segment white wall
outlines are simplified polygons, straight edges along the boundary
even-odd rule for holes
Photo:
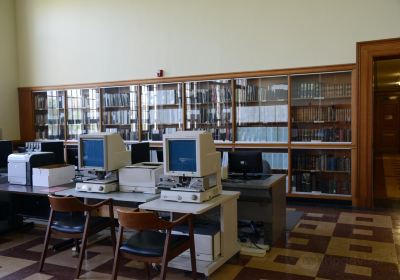
[[[19,139],[19,127],[18,104],[18,99],[17,88],[18,84],[17,79],[17,55],[16,32],[15,4],[14,0],[0,0],[0,130],[1,128],[0,138],[5,139],[15,140]]]
[[[347,63],[354,63],[356,59],[356,41],[400,37],[400,0],[202,0],[35,0],[17,0],[17,11],[19,58],[19,85],[24,86],[51,85],[87,82],[96,82],[154,77],[157,69],[164,68],[166,76],[201,74]]]

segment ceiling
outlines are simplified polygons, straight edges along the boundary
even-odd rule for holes
[[[375,60],[375,73],[374,77],[375,85],[375,90],[380,91],[400,91],[400,58],[394,58],[396,59]]]

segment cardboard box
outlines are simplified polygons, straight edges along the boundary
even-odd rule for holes
[[[75,177],[75,165],[59,164],[52,164],[54,165],[49,165],[36,168],[33,168],[33,181],[32,185],[34,186],[49,187],[61,185],[68,183]]]

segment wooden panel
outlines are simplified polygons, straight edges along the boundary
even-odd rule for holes
[[[400,38],[363,42],[357,43],[357,54],[358,92],[358,114],[357,118],[358,150],[357,170],[358,184],[355,189],[354,195],[356,204],[354,206],[358,207],[369,208],[373,207],[373,121],[374,117],[373,110],[373,63],[374,59],[389,56],[400,55]]]
[[[28,89],[19,89],[18,95],[19,101],[19,111],[20,133],[20,139],[24,141],[29,141],[35,139],[34,118],[34,106],[33,102],[32,91]]]

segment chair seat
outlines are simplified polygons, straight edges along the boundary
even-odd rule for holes
[[[82,215],[83,216],[75,216],[63,217],[58,219],[54,221],[51,227],[53,231],[54,230],[65,233],[83,233],[85,224],[86,217]],[[101,225],[101,224],[105,224],[111,220],[109,218],[97,217],[91,217],[90,219],[89,228],[94,228]]]
[[[134,232],[131,237],[127,241],[121,245],[120,250],[125,252],[143,256],[152,257],[159,257],[163,256],[166,234],[164,233],[153,231]],[[169,246],[169,250],[176,248],[183,244],[185,242],[189,240],[189,237],[185,235],[171,235]]]

